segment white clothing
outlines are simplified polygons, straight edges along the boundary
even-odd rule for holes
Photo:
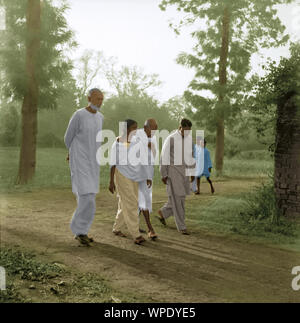
[[[148,137],[143,128],[137,130],[136,134],[133,138],[133,140],[140,141],[147,149],[148,164],[147,168],[148,168],[149,179],[153,180],[154,173],[154,169],[155,157],[152,150],[148,147],[148,143],[150,142],[154,145],[156,154],[158,152],[157,147],[157,141],[155,135],[151,138]],[[152,213],[152,189],[153,185],[149,188],[147,184],[147,181],[142,181],[144,182],[139,182],[139,187],[138,200],[139,210],[147,210]]]
[[[72,218],[70,226],[72,233],[77,236],[80,235],[87,235],[94,218],[96,208],[95,199],[96,194],[90,193],[92,194],[78,195],[76,197],[78,206]]]
[[[70,121],[64,137],[64,139],[66,146],[69,150],[69,162],[71,174],[72,188],[73,193],[76,194],[82,195],[90,193],[99,193],[99,182],[100,166],[97,161],[96,154],[101,145],[101,142],[96,142],[97,133],[102,130],[103,120],[103,116],[100,112],[92,113],[85,109],[87,108],[83,108],[76,111],[73,115]]]
[[[144,148],[142,146],[141,142],[134,142],[129,145],[129,144],[123,142],[119,142],[116,140],[113,144],[111,150],[110,162],[110,166],[116,166],[120,173],[127,178],[135,182],[139,182],[144,181],[150,178],[149,170],[147,165],[143,165],[139,157],[135,158],[135,154],[139,153],[144,156],[146,155],[143,152]]]

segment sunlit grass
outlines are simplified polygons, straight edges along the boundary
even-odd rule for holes
[[[39,148],[37,151],[37,164],[35,177],[31,183],[23,187],[16,186],[16,181],[18,169],[19,155],[19,148],[11,147],[0,147],[0,187],[1,191],[9,190],[9,191],[17,189],[22,190],[52,187],[59,188],[69,188],[71,184],[70,181],[70,173],[69,166],[66,160],[67,151],[63,148]],[[273,171],[273,162],[271,158],[261,159],[250,158],[246,157],[238,157],[230,159],[225,158],[224,163],[224,176],[216,178],[214,168],[211,176],[214,181],[218,181],[230,178],[249,178],[266,177]],[[109,165],[101,166],[100,177],[100,186],[107,187],[109,180]],[[154,181],[154,185],[161,185],[160,180],[160,176],[158,166],[156,166]],[[213,151],[212,156],[213,159]]]

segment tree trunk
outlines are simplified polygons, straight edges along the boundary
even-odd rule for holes
[[[39,86],[37,78],[37,69],[40,44],[40,12],[41,14],[40,0],[28,0],[27,4],[26,25],[27,30],[26,53],[26,91],[23,99],[22,110],[22,136],[20,153],[19,168],[17,183],[24,184],[34,177],[36,161],[36,147],[37,125],[37,110],[38,104]]]
[[[292,95],[288,95],[284,101],[278,104],[277,113],[276,138],[275,155],[275,186],[276,202],[280,213],[291,218],[295,216],[300,217],[300,108],[295,100],[296,95]]]
[[[218,114],[216,138],[215,163],[217,175],[221,174],[223,169],[224,149],[224,141],[225,137],[224,130],[224,99],[225,89],[227,82],[227,66],[229,47],[229,39],[230,19],[229,8],[225,7],[223,16],[222,25],[222,41],[220,57],[219,66],[219,78],[220,92],[218,100]]]

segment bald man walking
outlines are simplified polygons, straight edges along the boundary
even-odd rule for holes
[[[133,144],[138,141],[145,147],[147,148],[146,150],[148,153],[147,157],[145,161],[147,164],[147,171],[149,175],[148,177],[153,183],[154,169],[154,164],[157,151],[157,143],[155,133],[158,128],[157,123],[155,119],[146,120],[143,128],[137,130],[136,134],[133,138]],[[143,213],[148,229],[148,237],[153,240],[157,239],[157,236],[152,226],[150,218],[150,214],[152,211],[152,185],[149,187],[146,180],[142,182],[139,182],[138,203],[140,213]]]

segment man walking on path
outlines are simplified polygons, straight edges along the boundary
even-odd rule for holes
[[[96,141],[97,134],[102,130],[103,120],[103,115],[99,112],[104,97],[102,92],[99,89],[95,88],[89,91],[88,101],[89,105],[76,111],[71,118],[64,137],[65,144],[69,151],[68,158],[71,172],[72,192],[76,195],[77,203],[77,208],[72,218],[70,227],[75,237],[81,244],[89,246],[93,239],[88,237],[88,232],[93,221],[96,207],[95,199],[96,195],[99,191],[99,180],[100,166],[97,161],[96,156],[97,151],[100,147],[101,143]]]
[[[136,134],[132,140],[140,141],[146,148],[146,152],[148,152],[147,165],[150,174],[150,178],[153,182],[154,170],[154,164],[156,155],[158,151],[157,145],[156,138],[154,134],[158,127],[155,118],[146,120],[143,128],[137,130]],[[139,182],[139,189],[138,198],[139,212],[143,213],[148,229],[148,237],[154,241],[157,237],[157,236],[152,226],[150,218],[150,214],[152,211],[152,191],[153,185],[149,186],[147,185],[147,181]]]
[[[183,119],[178,130],[167,137],[162,150],[160,162],[160,170],[163,183],[167,185],[168,202],[158,211],[160,220],[162,224],[166,225],[166,219],[173,215],[175,219],[175,221],[178,231],[185,235],[189,234],[186,228],[185,221],[185,197],[190,194],[191,191],[189,178],[192,174],[191,178],[193,182],[194,177],[193,177],[195,165],[195,161],[192,154],[192,136],[189,134],[192,126],[191,120]]]

